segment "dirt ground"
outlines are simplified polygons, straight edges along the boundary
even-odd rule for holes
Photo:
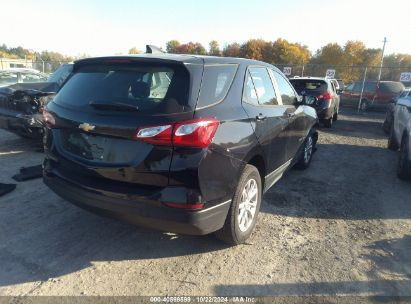
[[[294,296],[317,295],[382,296],[411,295],[411,184],[397,179],[395,172],[397,153],[386,149],[386,139],[381,129],[383,114],[377,113],[362,115],[346,112],[331,129],[321,129],[318,148],[310,168],[306,171],[292,170],[265,195],[256,230],[247,244],[230,248],[216,240],[212,235],[203,237],[183,236],[149,230],[94,215],[69,204],[49,191],[40,179],[19,183],[16,190],[0,198],[0,295],[195,295]],[[8,183],[20,167],[39,164],[44,156],[24,140],[4,131],[0,131],[0,182]]]

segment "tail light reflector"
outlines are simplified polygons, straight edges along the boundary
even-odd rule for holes
[[[220,122],[214,118],[203,118],[166,125],[148,127],[140,128],[132,138],[136,140],[141,140],[154,145],[165,145],[176,146],[195,147],[204,148],[209,146],[212,141]]]
[[[196,210],[201,209],[204,207],[204,203],[187,204],[175,203],[163,203],[167,206],[173,208],[181,209]]]
[[[139,129],[136,134],[134,139],[139,139],[147,142],[154,145],[167,145],[171,144],[172,132],[173,126],[171,125],[164,125],[162,126],[156,126]]]

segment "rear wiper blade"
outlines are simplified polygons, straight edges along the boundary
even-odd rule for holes
[[[120,102],[104,102],[90,101],[89,105],[93,106],[93,107],[101,109],[105,109],[110,110],[110,109],[115,110],[130,110],[137,111],[139,110],[138,106]]]

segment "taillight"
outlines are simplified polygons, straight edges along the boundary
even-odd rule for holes
[[[199,203],[189,204],[183,203],[185,204],[179,203],[173,203],[165,202],[164,204],[169,207],[174,208],[180,209],[195,210],[201,209],[204,207],[204,203]]]
[[[205,119],[201,119],[180,123],[176,123],[174,128],[173,141],[173,146],[182,146],[199,147],[204,148],[209,146],[217,130],[219,123],[218,119],[212,118],[207,118]]]
[[[168,125],[164,125],[141,128],[137,131],[133,139],[138,140],[142,140],[151,144],[156,145],[184,146],[187,147],[197,147],[204,148],[209,146],[212,141],[219,124],[218,120],[214,118],[203,118],[199,119],[176,123]]]
[[[45,109],[43,109],[42,114],[44,123],[45,123],[47,127],[52,128],[56,127],[55,126],[55,119],[53,115]]]
[[[332,94],[330,92],[326,92],[324,93],[317,97],[319,98],[317,99],[330,100],[332,99]]]
[[[172,140],[172,134],[173,126],[171,125],[165,125],[161,126],[156,126],[143,128],[139,129],[134,137],[134,139],[139,139],[147,142],[154,145],[171,145],[172,143],[171,138]]]

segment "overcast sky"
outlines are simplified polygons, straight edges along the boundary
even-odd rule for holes
[[[284,38],[292,42],[299,42],[308,46],[312,52],[329,42],[336,42],[343,44],[348,40],[361,40],[370,48],[381,48],[384,35],[389,40],[386,47],[387,53],[411,53],[410,19],[411,13],[411,0],[384,0],[380,1],[362,0],[329,1],[317,0],[290,0],[286,1],[264,0],[191,0],[164,0],[146,1],[132,0],[100,1],[96,0],[46,1],[0,0],[1,9],[0,28],[0,42],[12,46],[20,46],[38,51],[44,50],[57,51],[67,55],[77,55],[85,53],[91,55],[108,55],[118,53],[126,53],[133,46],[145,51],[145,44],[153,44],[164,47],[167,40],[176,39],[183,43],[189,41],[200,42],[208,48],[208,42],[214,39],[218,41],[221,47],[230,42],[243,42],[251,38],[260,38],[273,41],[279,38]]]

